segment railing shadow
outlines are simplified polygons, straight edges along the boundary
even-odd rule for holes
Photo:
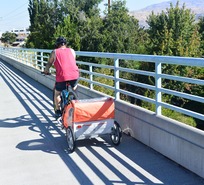
[[[77,141],[77,147],[74,153],[70,154],[67,149],[67,145],[64,131],[58,126],[53,118],[53,113],[51,100],[52,98],[52,92],[4,62],[0,62],[0,66],[2,77],[4,81],[24,107],[28,114],[12,118],[0,119],[0,129],[7,128],[14,129],[18,127],[27,127],[31,131],[38,133],[39,137],[40,138],[23,141],[17,144],[16,148],[20,150],[29,152],[36,151],[40,151],[55,155],[59,155],[61,159],[76,178],[80,184],[95,184],[96,180],[101,184],[146,184],[150,185],[157,184],[170,184],[181,185],[185,183],[201,185],[204,181],[199,178],[188,171],[181,168],[171,161],[160,155],[156,152],[130,137],[125,135],[123,137],[122,143],[117,147],[113,146],[108,135],[101,138]],[[182,175],[182,179],[178,177],[178,174]]]

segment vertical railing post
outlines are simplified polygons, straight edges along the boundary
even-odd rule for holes
[[[93,75],[92,74],[93,70],[93,66],[91,65],[89,66],[90,78],[90,82],[91,80],[90,85],[90,89],[93,90],[93,82],[92,84],[93,79]]]
[[[34,58],[36,66],[36,69],[40,69],[38,67],[38,61],[37,54],[38,54],[36,50],[34,53]]]
[[[119,100],[120,98],[119,87],[120,89],[119,78],[119,68],[118,70],[119,64],[119,59],[114,59],[114,75],[115,79],[114,82],[115,80],[114,86],[115,84],[115,100]]]
[[[20,58],[20,50],[17,49],[18,54],[17,55],[17,59],[19,62]]]
[[[33,61],[32,54],[29,50],[28,55],[30,63],[34,68],[36,66],[33,65]]]
[[[161,106],[160,104],[162,100],[162,95],[160,90],[161,88],[161,82],[162,84],[161,75],[161,62],[155,62],[155,68],[156,74],[155,78],[156,92],[156,113],[157,115],[161,115],[162,113]]]
[[[25,58],[26,54],[24,53],[27,51],[23,50],[22,51],[22,60],[24,64],[25,62],[27,66],[28,64],[28,63],[26,59]]]
[[[14,58],[18,59],[17,58],[17,50],[15,50],[15,54]]]
[[[18,59],[18,50],[16,48],[14,58],[16,58],[17,61]]]
[[[44,65],[43,56],[43,52],[41,50],[40,54],[41,58],[41,71],[44,71]]]
[[[23,50],[25,51],[25,58],[27,65],[30,65],[29,61],[28,56],[27,50]]]

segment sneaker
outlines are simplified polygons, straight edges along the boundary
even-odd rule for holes
[[[56,110],[55,112],[55,116],[56,120],[60,118],[62,115],[61,111],[60,110]]]

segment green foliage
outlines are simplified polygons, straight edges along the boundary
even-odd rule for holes
[[[173,111],[168,109],[163,109],[162,111],[162,115],[166,116],[167,117],[171,118],[178,121],[182,123],[184,123],[190,126],[196,127],[197,125],[195,120],[191,117],[186,116],[178,112]]]
[[[54,33],[57,26],[62,20],[60,13],[60,9],[58,5],[58,1],[56,0],[49,0],[51,1],[45,0],[29,0],[29,8],[28,8],[30,19],[30,24],[31,22],[30,28],[30,32],[31,32],[28,38],[27,45],[25,46],[30,47],[34,46],[36,48],[47,48],[45,49],[53,48],[53,43],[51,42],[53,39]]]
[[[76,50],[80,50],[80,37],[78,33],[77,34],[77,29],[76,25],[71,22],[70,17],[71,16],[66,16],[68,17],[64,18],[64,24],[58,26],[55,31],[54,35],[54,39],[53,42],[55,42],[56,38],[60,36],[64,36],[66,38],[68,46],[74,48]]]
[[[201,44],[200,42],[201,47],[199,48],[201,48],[202,56],[204,55],[204,17],[200,17],[199,20],[198,25],[198,29],[199,33],[201,36]]]
[[[114,84],[113,80],[107,78],[96,76],[94,77],[94,81],[101,82],[99,83],[105,84],[112,87],[114,86]],[[99,91],[111,96],[114,96],[114,92],[110,89],[100,86],[95,86],[95,90],[96,89]],[[113,76],[113,72],[109,69],[96,69],[95,72],[109,76]]]
[[[81,50],[84,51],[94,51],[92,52],[102,51],[100,52],[104,51],[103,45],[104,41],[104,37],[101,32],[102,26],[103,25],[102,20],[99,15],[94,15],[96,16],[92,16],[86,19],[80,26],[79,34],[81,35]]]
[[[145,36],[144,31],[144,30],[139,27],[138,20],[128,14],[128,11],[126,7],[126,1],[113,1],[111,6],[110,11],[106,12],[105,17],[103,20],[103,25],[102,32],[104,40],[104,45],[103,47],[105,52],[127,53],[138,53],[138,51],[143,52],[145,52],[140,48],[142,48],[143,42],[144,41],[141,36],[141,35]]]
[[[1,40],[3,43],[7,43],[8,44],[13,43],[16,39],[16,34],[14,33],[8,32],[6,32],[2,34]]]
[[[195,17],[191,10],[185,8],[185,4],[181,7],[183,8],[179,8],[179,0],[174,8],[172,2],[169,9],[165,13],[163,10],[161,14],[155,15],[154,12],[149,16],[147,22],[149,25],[148,33],[150,38],[149,51],[150,54],[164,55],[175,56],[184,56],[199,57],[201,56],[200,47],[200,36],[197,27],[195,23]]]

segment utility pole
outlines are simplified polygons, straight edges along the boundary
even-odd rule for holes
[[[108,7],[110,7],[111,0],[108,0]]]
[[[111,0],[108,0],[108,13],[110,13],[110,10]]]
[[[108,3],[105,3],[104,6],[108,7],[108,13],[110,13],[111,0],[108,0]]]

